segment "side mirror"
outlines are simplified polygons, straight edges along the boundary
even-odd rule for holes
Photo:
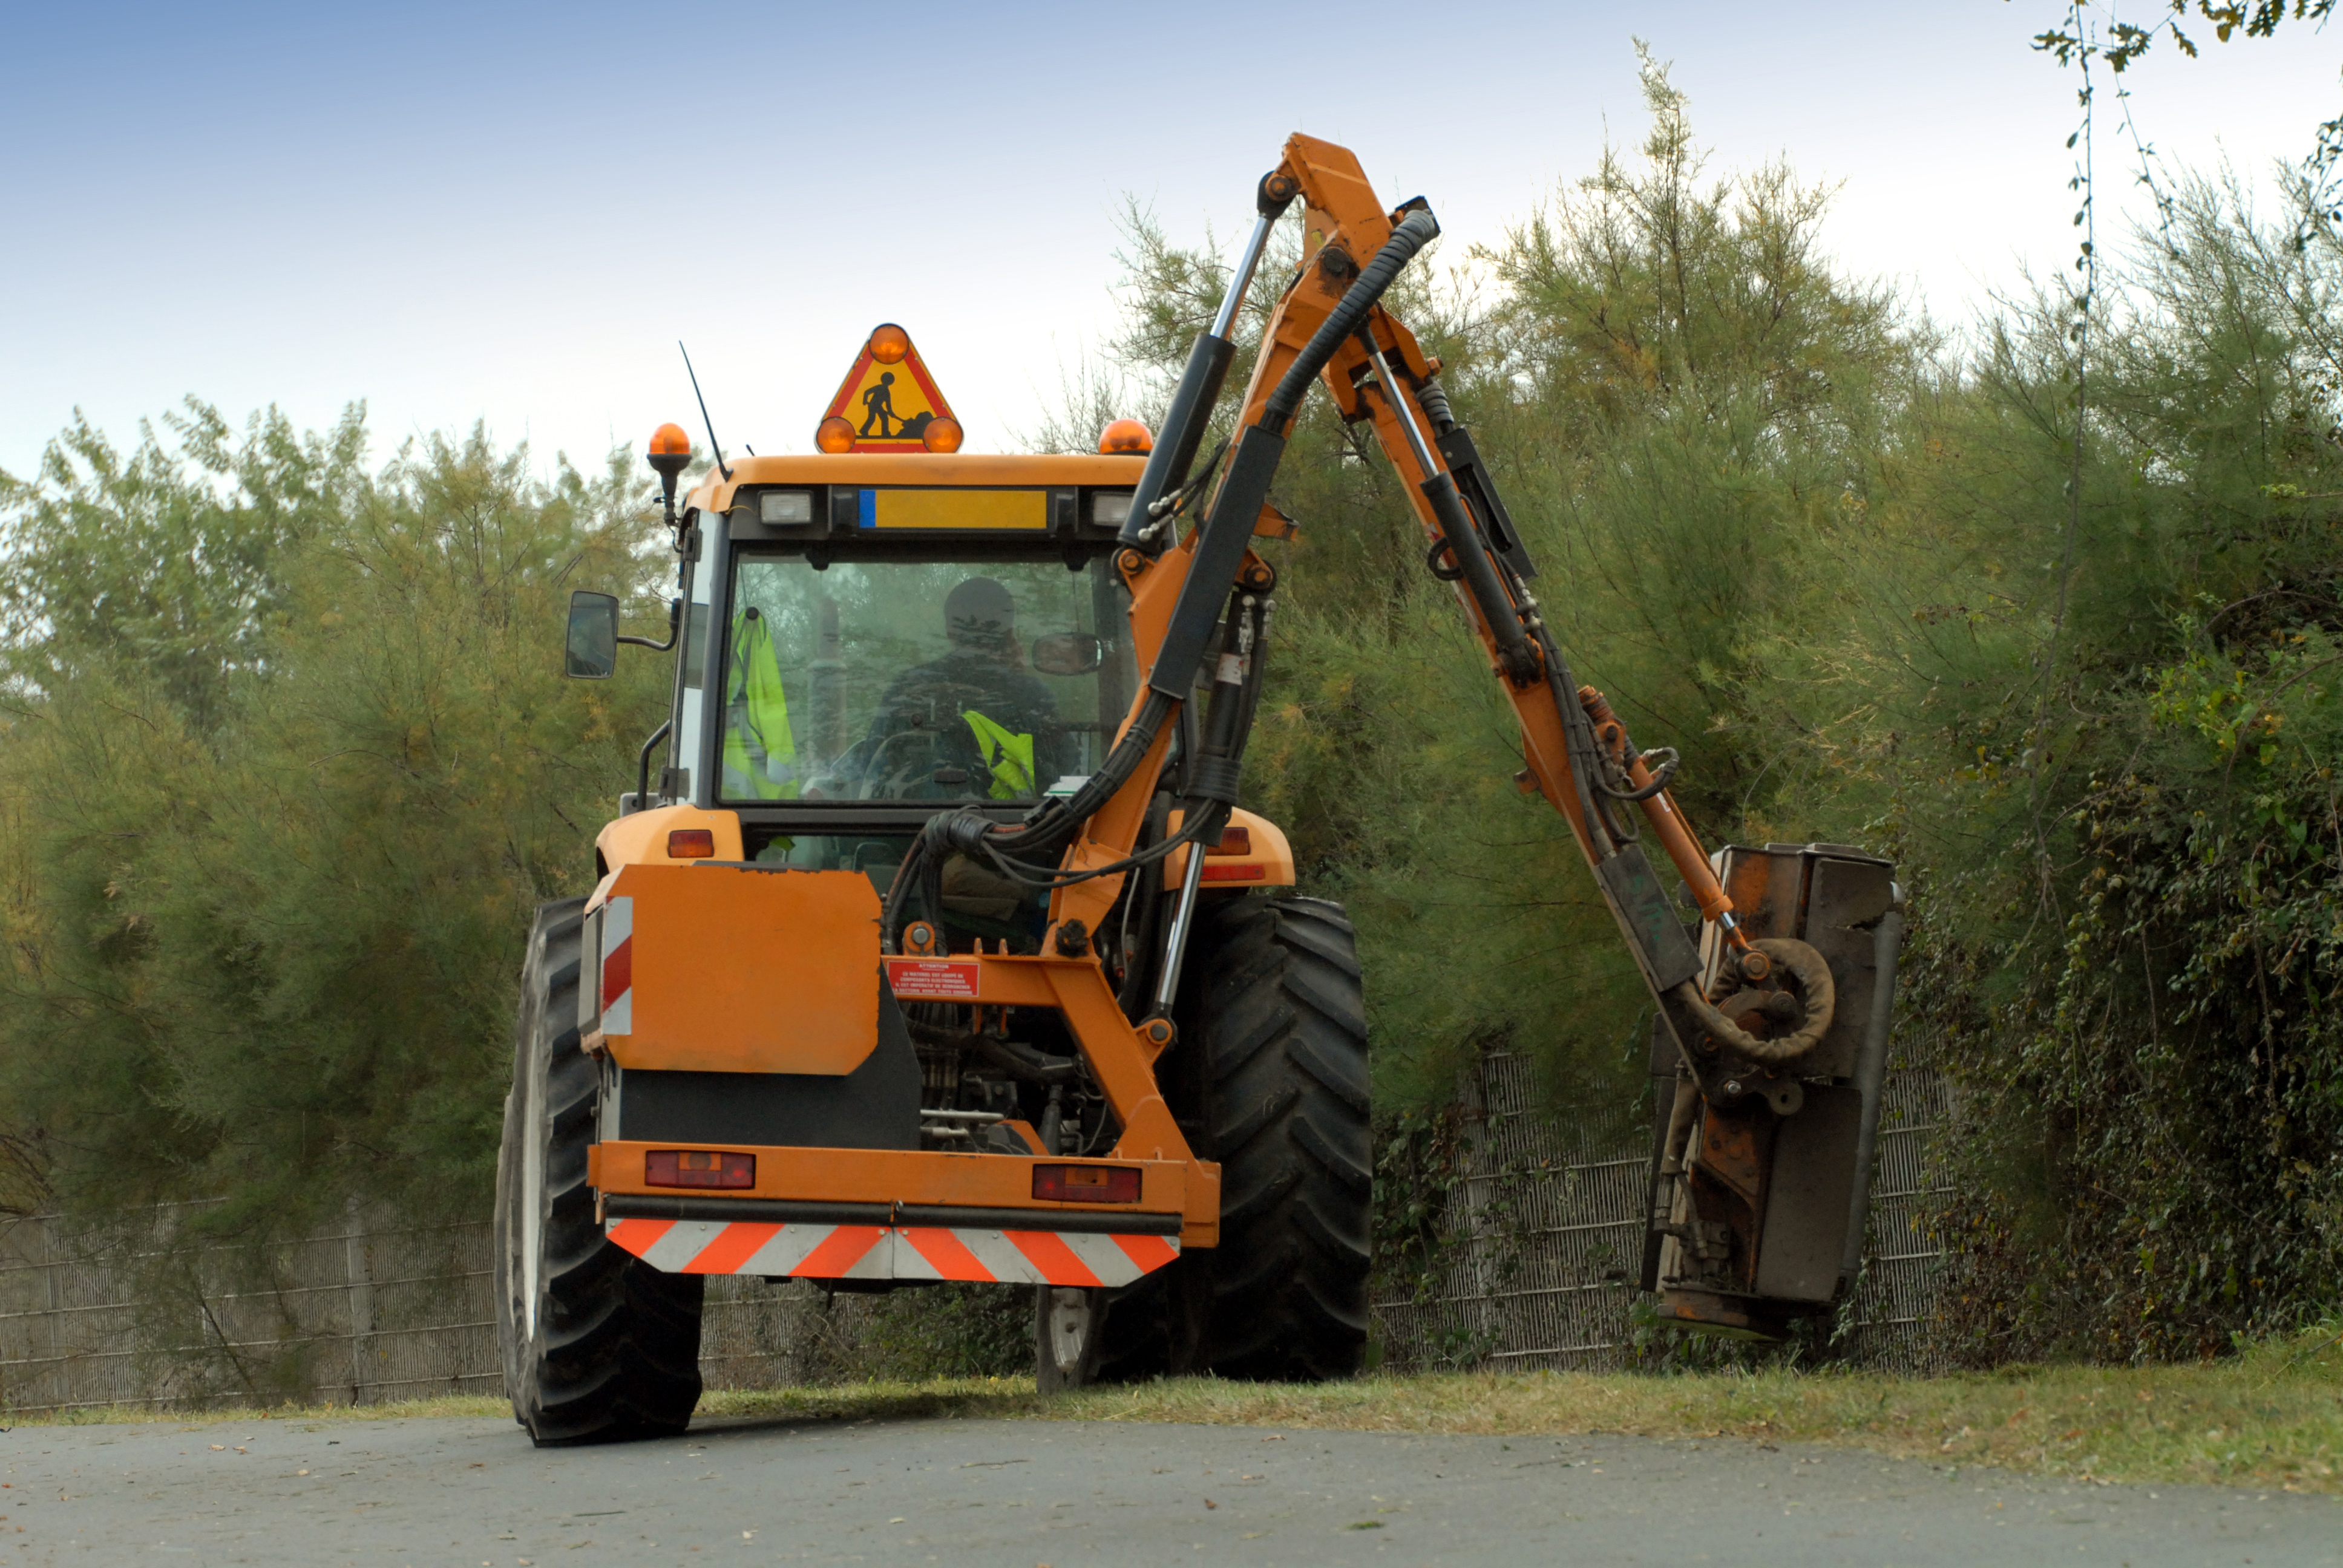
[[[567,628],[565,674],[569,677],[591,679],[608,679],[614,674],[618,638],[618,600],[612,595],[578,589],[571,595]]]
[[[1032,646],[1031,659],[1035,669],[1041,674],[1059,677],[1077,677],[1097,671],[1103,662],[1105,648],[1101,638],[1086,633],[1061,633],[1039,638]]]

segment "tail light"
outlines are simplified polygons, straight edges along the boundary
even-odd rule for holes
[[[1247,856],[1252,853],[1249,828],[1242,825],[1225,827],[1216,845],[1206,850],[1207,857],[1221,856],[1224,857]]]
[[[1033,1167],[1032,1195],[1036,1200],[1060,1201],[1125,1203],[1140,1201],[1142,1172],[1133,1168],[1089,1165],[1045,1164]]]
[[[744,1152],[692,1151],[650,1151],[645,1156],[645,1181],[648,1186],[689,1188],[748,1189],[755,1185],[755,1155]]]
[[[711,859],[716,853],[712,829],[682,829],[669,831],[667,841],[667,854],[670,859]]]

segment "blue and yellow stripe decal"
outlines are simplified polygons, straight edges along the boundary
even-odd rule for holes
[[[992,530],[1047,532],[1049,525],[1049,491],[1041,489],[898,487],[860,489],[860,528],[863,530]]]

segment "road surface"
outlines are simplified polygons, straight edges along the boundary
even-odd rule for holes
[[[1328,1564],[1355,1563],[1836,1565],[2127,1564],[2131,1568],[2343,1564],[2343,1504],[2327,1498],[2187,1486],[2103,1486],[1745,1440],[1452,1437],[1198,1426],[979,1420],[800,1422],[716,1419],[675,1441],[537,1452],[511,1422],[476,1418],[17,1428],[0,1436],[0,1564],[81,1563],[447,1565],[819,1563],[980,1565]]]

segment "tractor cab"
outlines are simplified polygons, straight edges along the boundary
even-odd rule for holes
[[[644,809],[681,803],[740,822],[740,858],[759,864],[865,872],[883,893],[912,833],[938,810],[970,809],[1013,821],[1047,794],[1068,795],[1103,761],[1140,685],[1127,631],[1129,593],[1113,563],[1140,459],[1134,457],[827,457],[744,458],[692,496],[682,522],[697,550],[688,564],[681,662],[666,766]],[[1047,900],[980,867],[962,861],[945,894],[948,935],[1008,940],[1031,950]]]

